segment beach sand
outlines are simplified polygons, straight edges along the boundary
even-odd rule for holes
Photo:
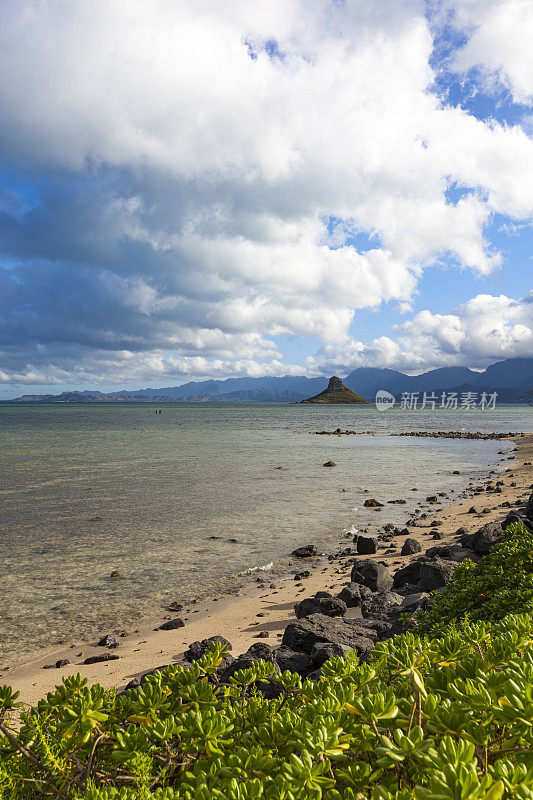
[[[90,684],[99,683],[106,687],[116,686],[120,690],[133,678],[149,670],[181,660],[184,651],[191,642],[220,634],[232,643],[234,656],[244,652],[257,640],[273,646],[279,645],[285,626],[294,618],[294,604],[322,589],[336,595],[349,580],[353,554],[329,561],[327,556],[308,559],[295,559],[295,569],[310,570],[311,576],[298,582],[290,574],[282,580],[277,579],[275,588],[270,588],[271,579],[264,573],[264,586],[252,585],[240,591],[238,595],[222,596],[184,607],[183,611],[148,620],[143,619],[138,629],[118,638],[119,646],[113,650],[84,643],[43,651],[38,658],[5,670],[0,674],[0,683],[8,684],[21,693],[20,699],[29,704],[33,704],[56,686],[64,676],[80,673]],[[429,517],[409,529],[409,537],[419,540],[423,553],[427,548],[453,541],[455,532],[463,525],[471,533],[487,522],[503,519],[509,509],[500,505],[508,501],[513,507],[519,499],[523,504],[530,494],[533,481],[533,434],[523,434],[513,439],[517,449],[501,456],[493,474],[485,481],[503,480],[502,492],[473,494],[474,488],[438,503],[427,504],[422,490],[419,499]],[[379,511],[363,508],[364,495],[360,501],[371,531],[398,517],[401,506],[386,505]],[[385,562],[392,572],[411,561],[411,557],[399,555],[405,536],[396,536],[393,542],[398,545],[396,553],[385,553],[386,542],[373,558]],[[169,631],[153,630],[166,620],[181,617],[185,622],[185,627]],[[118,660],[87,665],[82,664],[86,657],[107,653],[119,656]],[[437,529],[444,536],[441,542],[433,540],[433,519],[443,522]],[[66,658],[72,663],[60,668],[42,669],[46,665]],[[344,534],[338,550],[354,545]],[[359,616],[359,609],[348,609],[347,618]],[[488,513],[468,513],[473,505],[479,510],[489,509]],[[256,638],[263,631],[269,632],[267,638]],[[382,503],[392,498],[377,497]]]

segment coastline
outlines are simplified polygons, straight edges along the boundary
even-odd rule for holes
[[[220,634],[231,642],[234,656],[244,652],[258,640],[275,647],[279,644],[286,625],[295,620],[294,603],[321,590],[329,590],[334,594],[338,593],[348,581],[354,553],[299,560],[295,567],[313,573],[307,578],[297,582],[292,574],[276,580],[275,588],[271,587],[269,573],[264,573],[264,584],[246,587],[236,595],[227,595],[183,607],[182,611],[148,619],[137,629],[124,638],[117,637],[119,645],[113,650],[84,643],[58,647],[44,651],[36,658],[2,671],[0,681],[21,692],[21,699],[32,704],[54,688],[64,676],[79,673],[91,683],[100,683],[105,687],[115,686],[120,690],[133,678],[157,667],[180,661],[184,651],[193,641]],[[454,533],[463,525],[471,533],[486,523],[502,519],[506,512],[501,506],[502,502],[514,505],[521,496],[529,494],[529,488],[533,481],[533,434],[522,434],[511,439],[518,450],[511,455],[506,454],[478,486],[485,485],[500,467],[500,478],[505,482],[498,494],[480,492],[477,496],[471,489],[440,502],[427,505],[421,510],[429,514],[427,520],[409,528],[408,534],[395,537],[394,542],[401,547],[407,536],[418,540],[423,552],[434,544],[430,522],[437,518],[442,524],[437,527],[443,539],[438,544],[445,545],[455,541]],[[384,542],[372,559],[383,561],[393,571],[409,563],[412,557],[386,552],[387,546]],[[167,631],[153,630],[162,623],[179,616],[185,621],[185,627]],[[116,655],[119,659],[87,665],[82,664],[85,658],[105,653]],[[352,546],[351,535],[340,534],[339,550]],[[70,663],[60,668],[42,669],[46,665],[67,659]],[[473,502],[479,505],[479,511],[488,507],[488,513],[468,513]],[[359,617],[359,608],[350,608],[346,614],[347,619]],[[368,518],[374,522],[378,517],[374,509],[368,508]],[[381,525],[390,521],[382,511],[379,521]]]

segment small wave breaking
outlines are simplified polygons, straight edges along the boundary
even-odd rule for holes
[[[241,574],[248,574],[253,573],[257,571],[268,571],[273,568],[273,563],[272,561],[264,565],[257,566],[251,567],[247,569],[240,573]]]

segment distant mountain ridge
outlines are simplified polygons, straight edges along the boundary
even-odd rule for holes
[[[533,358],[508,359],[491,365],[484,372],[476,372],[465,367],[443,367],[415,376],[409,376],[396,370],[373,368],[358,368],[351,372],[345,380],[346,385],[356,390],[365,397],[373,398],[379,389],[384,389],[399,398],[403,392],[438,393],[456,391],[460,393],[468,391],[481,392],[497,392],[499,402],[533,402]]]
[[[320,393],[328,386],[328,377],[287,376],[282,377],[232,378],[221,380],[192,381],[181,386],[105,393],[97,391],[70,391],[55,395],[24,395],[14,400],[1,402],[28,402],[63,403],[90,402],[102,403],[115,402],[140,402],[161,403],[173,401],[188,402],[279,403],[296,403]],[[492,365],[482,372],[476,372],[465,367],[443,367],[415,376],[410,376],[394,369],[365,367],[353,370],[344,380],[345,385],[372,402],[378,389],[386,390],[398,398],[405,392],[448,392],[452,391],[497,392],[499,402],[533,402],[533,358],[507,359]]]

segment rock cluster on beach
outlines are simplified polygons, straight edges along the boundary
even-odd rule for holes
[[[355,535],[356,549],[348,548],[339,555],[353,554],[349,581],[336,596],[321,590],[295,604],[295,619],[287,624],[277,647],[258,642],[238,656],[227,654],[210,680],[224,684],[238,670],[247,668],[260,658],[275,664],[274,678],[256,687],[270,697],[276,697],[281,691],[275,675],[287,669],[306,677],[314,678],[320,675],[322,666],[328,658],[345,655],[354,648],[361,659],[365,659],[376,643],[404,631],[415,623],[417,610],[425,607],[430,600],[430,592],[444,588],[451,579],[455,565],[467,558],[476,562],[498,542],[507,526],[517,520],[533,531],[533,493],[524,507],[511,511],[501,520],[482,525],[471,533],[461,526],[450,543],[429,547],[423,553],[419,542],[409,537],[404,541],[401,552],[403,556],[414,556],[407,564],[393,571],[382,562],[371,558],[361,558],[361,551],[376,552],[369,543],[375,544],[376,536]],[[220,635],[209,639],[193,642],[184,654],[183,666],[188,667],[207,650],[213,641],[223,642],[231,651],[231,644]],[[306,545],[294,551],[293,556],[306,558],[318,556],[315,545]],[[382,538],[389,539],[406,532],[388,524],[388,530]],[[346,618],[347,610],[356,608],[360,611],[360,618]],[[143,682],[142,676],[130,682],[129,687]],[[296,578],[304,577],[303,573],[297,573]],[[406,616],[411,615],[410,621],[405,622]],[[487,492],[493,488],[489,482]]]

